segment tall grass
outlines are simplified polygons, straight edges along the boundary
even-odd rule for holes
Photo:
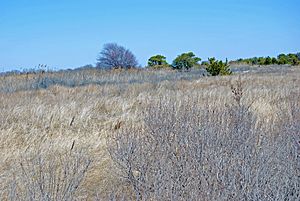
[[[90,71],[45,73],[40,75],[30,74],[0,77],[0,200],[7,200],[180,200],[299,200],[300,150],[300,106],[300,68],[289,69],[262,73],[251,73],[222,77],[203,77],[200,71],[183,73],[162,71]],[[33,87],[38,80],[35,76],[55,80],[60,80],[61,84],[48,84],[44,87]]]
[[[13,74],[6,74],[0,75],[0,92],[12,92],[28,90],[46,89],[52,86],[59,85],[59,86],[74,87],[90,85],[98,85],[102,86],[107,85],[125,85],[130,84],[153,83],[158,83],[166,81],[195,80],[208,75],[205,69],[196,69],[186,72],[180,72],[173,70],[162,70],[140,69],[133,69],[127,70],[119,69],[111,71],[107,70],[91,69],[84,70],[68,70],[55,72],[47,71],[42,71]],[[285,66],[273,66],[262,68],[243,66],[232,66],[231,68],[234,73],[254,73],[258,74],[273,73],[279,73],[283,74],[293,72],[296,68]]]

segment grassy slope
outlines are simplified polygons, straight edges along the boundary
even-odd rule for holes
[[[41,156],[57,155],[59,153],[69,152],[73,143],[76,150],[85,149],[85,154],[93,160],[92,164],[81,187],[79,194],[93,196],[98,192],[103,195],[114,187],[118,190],[125,186],[114,173],[116,168],[111,163],[106,148],[106,136],[127,125],[141,125],[143,120],[141,114],[145,108],[158,102],[167,102],[171,100],[177,102],[192,99],[200,107],[209,107],[214,106],[221,107],[233,101],[230,86],[239,77],[235,75],[226,77],[203,77],[199,74],[186,73],[180,74],[172,72],[146,72],[142,71],[124,72],[99,72],[90,70],[77,72],[63,73],[65,72],[36,75],[20,75],[1,77],[0,82],[1,93],[0,100],[0,195],[7,196],[5,188],[12,177],[12,173],[19,171],[19,160],[25,156],[38,151]],[[287,70],[281,70],[277,72],[265,73],[250,73],[241,75],[244,89],[243,103],[250,106],[258,117],[259,121],[272,122],[276,121],[276,111],[288,108],[285,104],[291,96],[300,97],[300,68],[291,68]],[[45,89],[29,90],[38,87],[37,83],[41,81],[46,85]],[[49,82],[50,78],[62,84],[67,86],[53,85],[55,82]]]

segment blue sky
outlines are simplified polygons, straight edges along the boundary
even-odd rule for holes
[[[97,55],[105,43],[115,42],[128,48],[135,54],[141,65],[145,65],[149,57],[156,54],[164,54],[170,63],[180,53],[191,51],[204,60],[213,56],[219,59],[236,59],[241,57],[264,56],[270,55],[275,56],[280,53],[300,52],[300,1],[296,0],[190,0],[59,0],[0,0],[0,71],[24,68],[31,68],[41,64],[46,64],[54,69],[78,67],[87,64],[95,64]]]

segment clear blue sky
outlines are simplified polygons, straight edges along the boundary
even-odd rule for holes
[[[264,56],[275,56],[280,53],[287,53],[300,51],[300,0],[294,0],[107,0],[0,0],[0,71],[6,70],[35,67],[39,64],[46,64],[53,68],[71,68],[89,64],[95,64],[97,56],[104,43],[115,42],[128,48],[134,53],[141,64],[145,65],[148,58],[153,55],[160,54],[166,55],[170,63],[178,54],[189,51],[193,51],[204,60],[213,55],[219,59],[236,59],[241,57]]]

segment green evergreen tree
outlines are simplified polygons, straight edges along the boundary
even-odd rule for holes
[[[263,65],[268,65],[272,64],[272,58],[268,56],[269,57],[266,57]]]
[[[277,56],[278,64],[283,65],[284,64],[288,64],[289,63],[288,58],[285,54],[280,54]]]
[[[181,70],[185,69],[187,70],[198,64],[199,61],[201,61],[201,59],[195,56],[196,55],[192,52],[187,52],[189,53],[184,53],[176,57],[172,64],[172,67],[175,69]]]
[[[162,55],[157,55],[150,57],[148,60],[148,66],[150,67],[157,66],[168,65],[167,60],[166,62],[166,57]]]
[[[289,54],[287,55],[288,59],[288,63],[292,65],[299,65],[300,63],[300,62],[296,54]]]
[[[212,76],[223,75],[228,75],[232,74],[232,73],[229,67],[228,61],[226,58],[226,62],[216,60],[213,56],[213,58],[208,58],[209,62],[209,63],[206,68],[207,72],[211,74]]]
[[[276,58],[274,57],[272,57],[272,64],[277,64],[278,62]]]
[[[265,63],[266,59],[263,57],[259,57],[258,60],[258,65],[265,65]]]

